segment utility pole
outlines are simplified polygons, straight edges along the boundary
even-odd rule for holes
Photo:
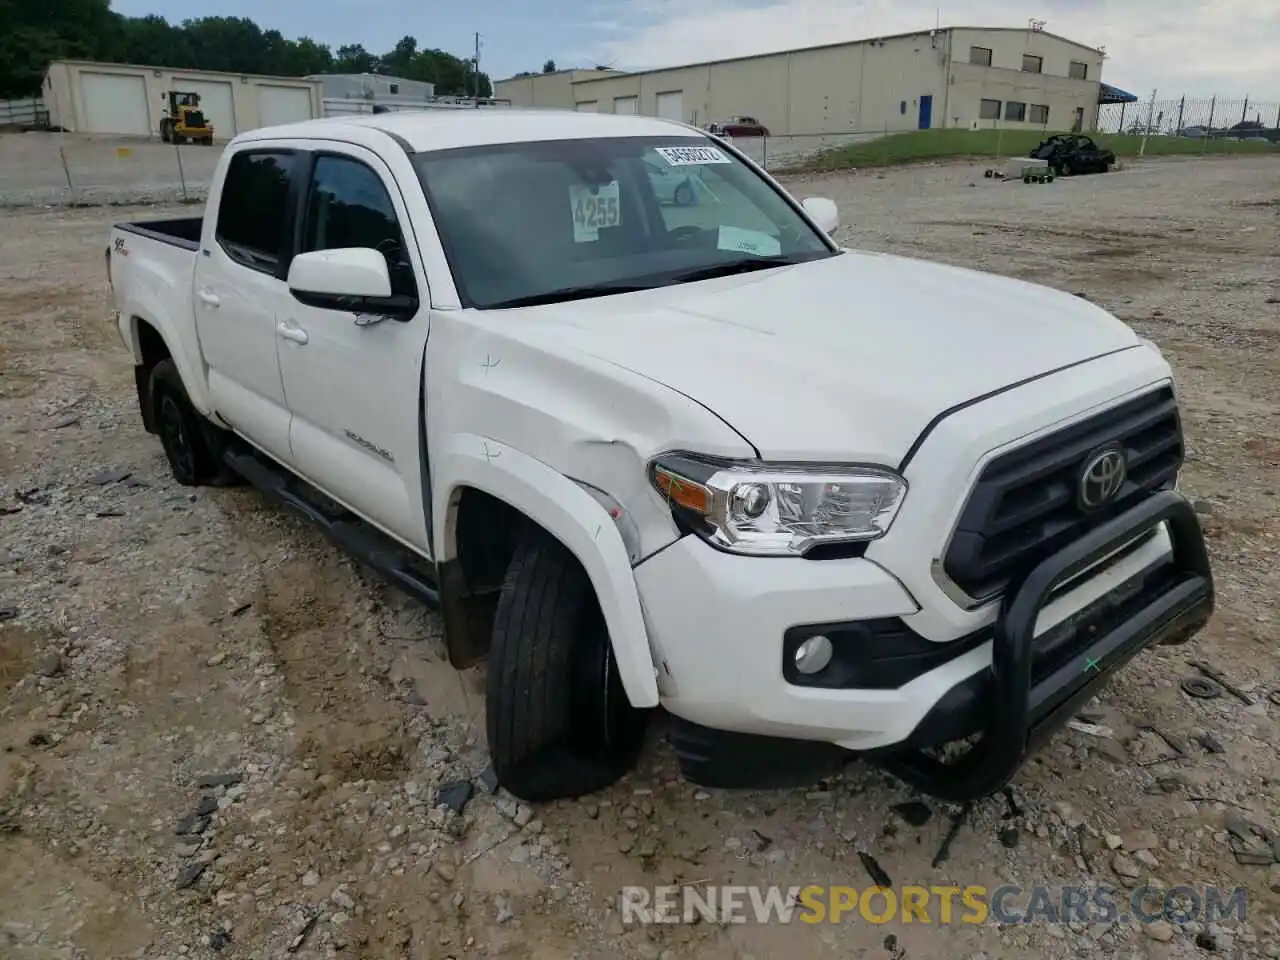
[[[1151,134],[1156,98],[1158,94],[1158,90],[1153,90],[1148,112],[1147,120],[1144,128],[1138,156],[1141,158],[1145,155],[1145,149],[1148,138]]]
[[[479,108],[480,74],[480,35],[478,31],[474,35],[474,57],[473,61],[474,77],[474,81],[473,104],[475,108]]]
[[[1249,101],[1248,95],[1246,95],[1242,109],[1241,122],[1244,123],[1247,117],[1247,112]]]

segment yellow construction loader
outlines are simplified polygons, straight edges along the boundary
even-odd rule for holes
[[[198,94],[191,92],[170,91],[166,94],[167,110],[160,123],[160,131],[163,142],[179,144],[189,142],[212,145],[215,130],[199,108],[200,98]]]

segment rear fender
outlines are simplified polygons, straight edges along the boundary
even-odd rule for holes
[[[463,487],[473,487],[507,503],[555,537],[578,559],[590,578],[604,616],[618,669],[630,703],[637,708],[656,707],[659,701],[655,666],[627,548],[611,515],[582,486],[543,463],[503,443],[468,433],[451,437],[432,458],[434,542],[440,550],[439,562],[443,564],[457,558],[456,525],[458,494]]]
[[[146,289],[136,289],[140,284],[119,304],[121,337],[132,353],[135,366],[145,362],[139,327],[145,323],[159,335],[180,374],[192,406],[206,417],[213,417],[212,405],[207,390],[207,383],[193,324],[189,336],[189,342],[184,341],[173,323],[167,323],[159,319],[166,315],[156,297],[150,295]]]

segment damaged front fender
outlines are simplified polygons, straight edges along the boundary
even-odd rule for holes
[[[448,544],[449,503],[458,487],[479,489],[513,507],[561,542],[579,560],[591,581],[605,620],[619,672],[630,703],[637,708],[656,707],[659,702],[656,672],[626,542],[606,508],[588,489],[507,444],[473,434],[456,434],[444,440],[433,458],[433,471],[448,479],[448,486],[433,492],[436,500],[434,540],[438,543]]]

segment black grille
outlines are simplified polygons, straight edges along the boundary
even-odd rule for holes
[[[1166,387],[1123,404],[996,458],[984,469],[964,509],[942,565],[948,577],[969,596],[980,600],[1001,592],[1014,579],[1091,528],[1159,490],[1173,486],[1184,458],[1183,434],[1173,389]],[[1079,475],[1089,455],[1103,445],[1117,442],[1124,446],[1128,460],[1128,477],[1116,497],[1104,508],[1085,513],[1075,502]]]

